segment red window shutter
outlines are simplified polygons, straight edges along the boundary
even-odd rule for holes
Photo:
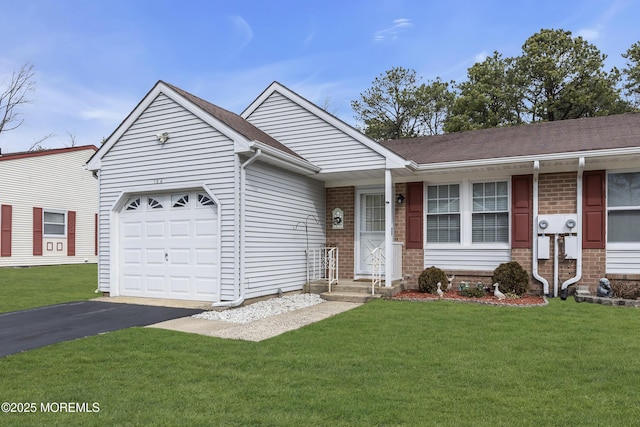
[[[12,254],[12,205],[2,205],[0,213],[1,218],[0,235],[1,233],[0,242],[0,256],[5,257],[10,257]]]
[[[587,171],[583,173],[583,201],[582,205],[583,213],[583,248],[588,249],[601,249],[605,248],[605,224],[606,210],[605,187],[606,173],[602,170],[597,171]]]
[[[512,217],[511,248],[532,248],[532,201],[533,179],[533,175],[520,175],[512,177],[512,200],[511,213]]]
[[[33,256],[41,256],[43,253],[43,209],[35,207],[33,209]]]
[[[68,211],[67,214],[67,256],[75,256],[76,230],[76,211]]]
[[[423,183],[420,182],[407,183],[406,208],[406,249],[423,249],[423,219],[424,215],[423,210]]]

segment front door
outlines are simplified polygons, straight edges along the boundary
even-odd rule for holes
[[[379,247],[384,250],[385,230],[385,198],[384,191],[380,190],[360,190],[358,198],[358,208],[359,208],[357,229],[358,233],[358,240],[356,250],[358,251],[357,258],[356,273],[359,275],[373,275],[372,262],[372,253],[375,248]]]

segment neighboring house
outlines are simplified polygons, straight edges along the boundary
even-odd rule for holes
[[[232,306],[246,299],[301,289],[306,280],[326,273],[327,248],[337,248],[339,257],[338,279],[371,278],[373,253],[387,254],[381,267],[385,286],[404,278],[413,287],[422,269],[434,264],[456,277],[488,282],[498,264],[516,259],[533,275],[534,288],[550,295],[578,280],[595,288],[600,277],[640,278],[640,161],[640,113],[485,130],[378,143],[278,83],[273,83],[239,116],[166,83],[158,82],[88,162],[88,168],[100,174],[100,227],[99,288],[114,295],[205,300]],[[537,227],[543,218],[550,226],[544,230]]]
[[[97,263],[97,217],[98,185],[96,177],[85,166],[89,158],[98,150],[92,145],[29,152],[2,154],[0,158],[0,221],[1,225],[0,244],[0,266],[26,266],[83,263]]]

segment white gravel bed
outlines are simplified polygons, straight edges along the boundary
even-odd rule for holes
[[[194,318],[209,320],[213,320],[244,324],[269,317],[308,307],[325,302],[318,294],[296,294],[279,297],[275,297],[268,300],[260,301],[246,306],[220,311],[208,311],[192,316]]]

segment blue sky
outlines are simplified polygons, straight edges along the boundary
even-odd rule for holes
[[[349,103],[370,87],[373,79],[395,65],[413,69],[426,81],[437,78],[465,81],[467,68],[496,50],[506,56],[519,56],[523,42],[542,28],[564,29],[586,38],[608,56],[607,68],[625,66],[621,54],[640,38],[640,1],[631,0],[445,1],[411,0],[237,1],[145,0],[0,0],[0,82],[22,64],[29,62],[35,66],[37,90],[32,96],[34,102],[22,109],[24,124],[18,129],[0,135],[0,147],[4,153],[26,150],[43,135],[55,134],[42,144],[48,148],[69,146],[73,134],[77,145],[99,144],[125,117],[160,78],[226,109],[240,113],[275,79],[316,104],[328,102],[329,110],[350,124],[355,124]]]

